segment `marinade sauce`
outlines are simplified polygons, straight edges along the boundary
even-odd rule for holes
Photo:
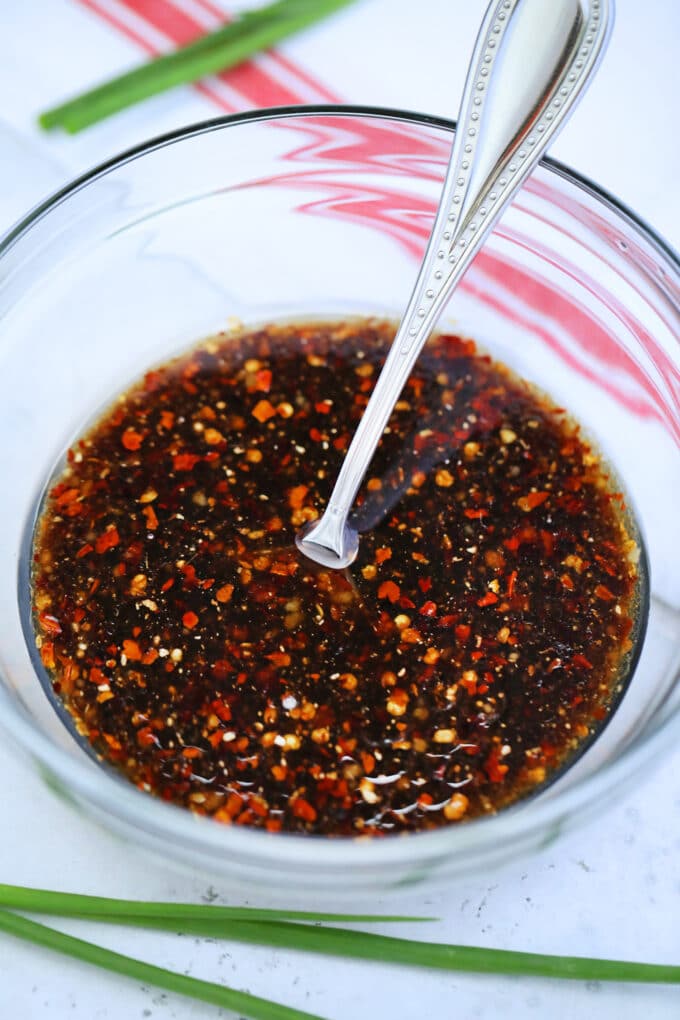
[[[66,465],[46,496],[34,539],[33,610],[37,646],[54,691],[92,751],[143,790],[225,823],[321,834],[382,834],[432,828],[494,812],[548,783],[600,729],[620,692],[639,630],[639,545],[606,464],[563,411],[463,338],[441,334],[427,344],[396,407],[359,498],[354,521],[363,534],[352,570],[334,573],[306,560],[294,547],[295,532],[322,511],[395,331],[386,321],[358,320],[332,324],[273,325],[235,337],[220,335],[147,375],[120,398],[69,452]]]

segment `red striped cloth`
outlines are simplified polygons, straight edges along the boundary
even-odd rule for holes
[[[580,308],[517,267],[501,264],[484,251],[476,261],[474,274],[467,276],[464,286],[506,316],[543,337],[543,341],[582,378],[596,385],[641,418],[656,419],[666,411],[665,401],[657,385],[632,358],[623,356],[605,330],[588,325]],[[210,114],[210,108],[228,113],[269,106],[340,102],[342,97],[296,60],[273,49],[232,70],[206,78],[183,93],[195,101],[183,104],[176,92],[164,110],[171,110],[172,127],[177,125],[177,115],[191,121]],[[369,173],[388,151],[392,171],[407,177],[414,164],[439,172],[447,156],[445,143],[432,141],[396,122],[366,122],[356,145],[339,130],[331,118],[318,117],[297,121],[287,159],[294,174],[304,159],[356,168],[360,164]],[[144,56],[161,54],[191,41],[229,20],[228,12],[215,0],[71,0],[67,7],[85,13]],[[417,258],[429,229],[433,209],[428,204],[416,207],[412,193],[405,202],[395,202],[395,192],[382,191],[379,179],[352,192],[347,180],[325,176],[319,187],[319,198],[304,208],[310,214],[363,222],[378,228]],[[115,151],[131,144],[129,125],[144,139],[166,129],[143,104],[75,139],[51,139],[52,152],[60,150],[72,160],[75,153],[87,165],[103,158],[110,143]],[[661,351],[660,370],[675,400],[680,392],[677,371]],[[645,332],[627,309],[615,310],[640,337]],[[344,58],[342,82],[350,89],[353,64]],[[559,330],[556,324],[556,309],[559,302]],[[302,51],[312,57],[313,45]],[[97,72],[95,81],[110,74]],[[517,299],[522,298],[522,311],[517,308]],[[653,338],[645,338],[645,344],[653,345]],[[76,88],[87,87],[85,78]],[[327,36],[325,57],[329,57]]]
[[[193,87],[223,111],[229,113],[259,107],[341,101],[339,97],[297,63],[272,49],[240,66],[197,83]],[[157,55],[175,47],[185,45],[229,20],[225,12],[209,0],[191,0],[190,4],[175,3],[170,0],[77,0],[81,4],[147,53]]]

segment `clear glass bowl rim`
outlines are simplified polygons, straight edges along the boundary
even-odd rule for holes
[[[206,852],[271,859],[272,864],[344,869],[381,867],[391,862],[436,858],[461,849],[470,858],[493,842],[521,840],[550,827],[603,795],[674,742],[680,725],[680,705],[650,734],[635,738],[624,752],[570,789],[545,801],[530,799],[493,816],[475,820],[462,827],[450,826],[397,839],[360,840],[353,837],[319,837],[265,832],[247,827],[223,826],[157,800],[128,784],[92,770],[90,761],[82,765],[35,728],[29,718],[0,684],[0,724],[8,736],[56,776],[67,790],[132,827],[140,826],[182,847],[198,843]],[[0,258],[43,217],[98,178],[156,150],[199,135],[240,125],[310,116],[377,118],[455,133],[455,120],[398,109],[372,106],[316,104],[265,108],[203,120],[152,138],[106,160],[72,181],[26,214],[0,240]],[[625,204],[591,180],[554,159],[544,157],[540,165],[593,198],[653,248],[680,284],[680,257],[664,239]]]

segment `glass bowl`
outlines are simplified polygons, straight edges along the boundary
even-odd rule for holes
[[[451,302],[441,324],[471,336],[570,410],[596,439],[625,482],[645,537],[651,572],[651,610],[642,655],[623,701],[601,736],[558,781],[536,797],[491,817],[427,833],[370,840],[273,834],[214,822],[161,802],[97,767],[67,731],[36,676],[22,624],[26,622],[31,529],[40,492],[66,446],[99,409],[145,369],[238,318],[247,324],[293,317],[400,316],[411,287],[437,202],[455,126],[451,122],[393,111],[337,107],[268,110],[214,120],[147,143],[96,169],[43,204],[15,228],[0,247],[0,404],[4,438],[0,455],[0,606],[0,725],[56,791],[132,843],[211,876],[234,879],[251,894],[285,889],[289,900],[374,896],[410,885],[439,883],[490,870],[546,844],[610,804],[653,766],[680,735],[680,517],[676,508],[680,484],[680,265],[653,232],[605,193],[553,161],[543,162],[488,241]]]

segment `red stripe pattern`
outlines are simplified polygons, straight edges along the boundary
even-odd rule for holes
[[[258,184],[300,185],[320,192],[320,198],[299,206],[300,213],[335,217],[381,230],[417,258],[421,257],[436,205],[408,194],[337,179],[338,164],[368,172],[380,168],[405,177],[415,174],[439,181],[449,148],[437,132],[430,134],[406,124],[365,119],[360,126],[345,127],[342,118],[317,116],[292,121],[291,128],[302,141],[282,157],[289,163],[306,165]],[[664,420],[668,426],[680,413],[680,377],[675,365],[633,315],[612,297],[609,307],[654,360],[666,392],[631,355],[622,350],[605,327],[577,305],[570,295],[484,250],[461,285],[470,293],[537,337],[581,377],[593,383],[638,417]],[[272,52],[193,86],[226,113],[256,107],[339,101],[331,91],[282,54]],[[153,54],[188,43],[229,19],[211,0],[192,0],[191,13],[174,0],[78,0],[147,52]],[[560,268],[586,288],[582,273],[560,261]],[[542,184],[531,179],[526,186],[540,196]],[[512,242],[521,245],[521,239],[513,234]],[[680,430],[670,425],[680,442]],[[602,232],[603,224],[590,224]],[[143,26],[152,30],[146,37]]]
[[[265,69],[262,58],[255,58],[237,67],[195,84],[194,88],[225,112],[235,112],[263,106],[296,105],[312,102],[338,102],[338,97],[308,73],[280,54],[270,50],[267,56],[272,71],[281,70],[281,77]],[[207,0],[195,0],[191,11],[203,11],[203,16],[199,17],[169,0],[80,0],[81,4],[100,17],[132,42],[154,56],[174,48],[185,45],[229,20],[225,14]],[[153,32],[146,36],[139,25],[151,28]],[[167,45],[159,45],[159,38]]]

